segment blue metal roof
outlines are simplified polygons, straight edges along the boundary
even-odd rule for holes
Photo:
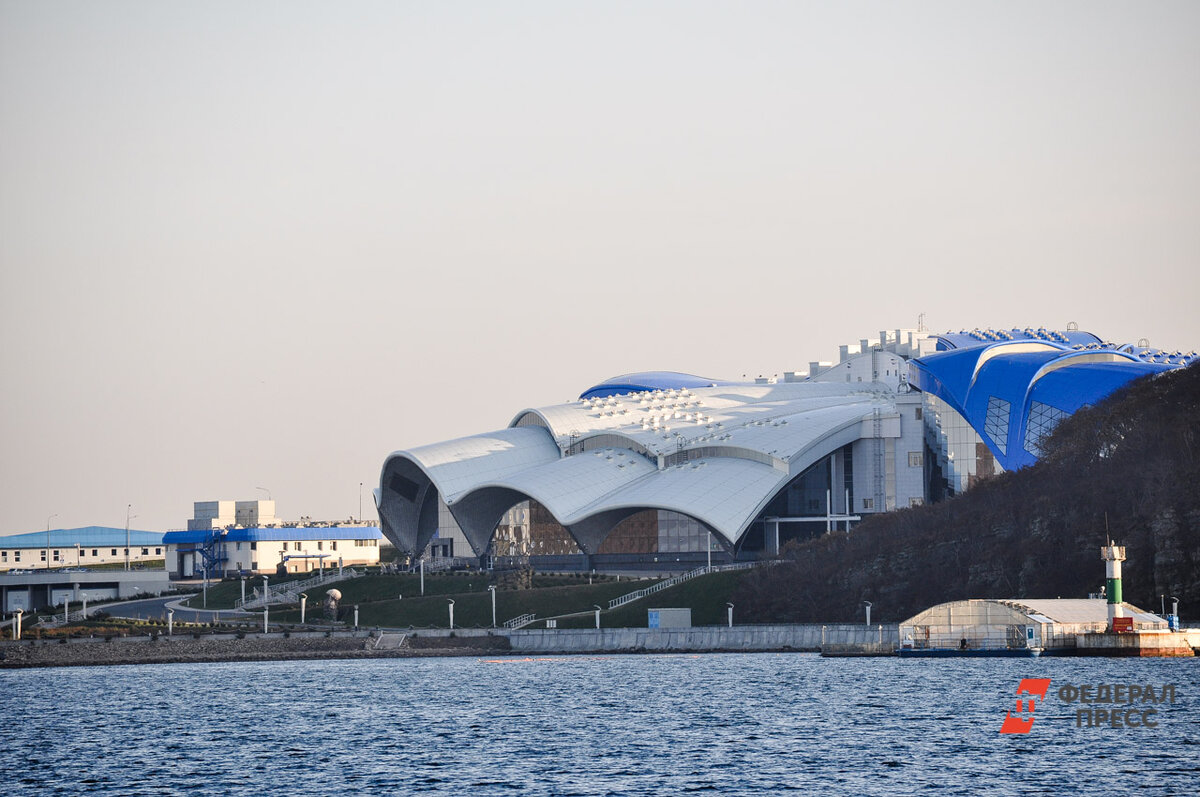
[[[49,531],[50,542],[49,547],[54,548],[74,547],[77,543],[82,546],[110,547],[115,546],[124,547],[126,539],[126,532],[124,528],[89,526],[75,529],[53,529]],[[0,537],[0,548],[47,548],[47,531],[38,531]],[[163,533],[130,529],[129,534],[130,544],[140,546],[163,544]]]
[[[1023,341],[1045,341],[1070,347],[1079,345],[1102,344],[1101,339],[1091,333],[1078,330],[1050,330],[1043,328],[1007,329],[977,328],[972,330],[963,330],[933,336],[937,342],[937,350],[942,351],[977,347],[1000,342]]]
[[[1041,452],[1040,443],[1059,421],[1084,406],[1095,403],[1134,379],[1179,367],[1196,359],[1194,354],[1160,357],[1158,350],[1150,357],[1136,347],[1052,340],[1027,338],[952,348],[910,361],[910,385],[943,399],[972,425],[1004,469],[1009,470],[1036,463]]]
[[[357,539],[373,540],[382,539],[382,535],[378,527],[370,526],[331,526],[327,527],[238,528],[217,531],[223,541],[236,542],[259,541],[307,541]],[[165,544],[181,544],[206,542],[212,538],[213,531],[202,530],[169,531],[162,537]]]
[[[725,385],[731,383],[673,371],[652,371],[626,374],[613,377],[587,389],[580,395],[580,399],[603,397],[644,391],[703,388]]]

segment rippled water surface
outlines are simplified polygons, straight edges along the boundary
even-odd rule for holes
[[[456,794],[657,795],[697,792],[774,794],[782,791],[891,794],[942,789],[960,793],[1109,793],[1128,790],[1193,795],[1200,791],[1200,660],[969,660],[823,659],[811,654],[716,654],[490,659],[461,658],[138,666],[0,671],[0,705],[5,741],[0,753],[0,794],[55,794]],[[1052,694],[1066,684],[1176,684],[1176,703],[1159,705],[1158,728],[1076,728],[1075,711]],[[998,734],[1022,677],[1051,677],[1052,687],[1028,736]]]

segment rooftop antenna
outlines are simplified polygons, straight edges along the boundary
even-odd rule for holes
[[[925,321],[926,313],[923,312],[918,315],[918,332],[922,332],[926,331]]]

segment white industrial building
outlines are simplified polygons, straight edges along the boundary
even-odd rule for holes
[[[129,563],[133,567],[142,568],[151,562],[158,564],[165,558],[162,533],[111,527],[90,526],[73,529],[55,529],[0,537],[0,571],[40,570],[62,568],[87,568]]]
[[[379,564],[382,535],[378,527],[355,521],[342,522],[282,521],[276,517],[274,500],[253,501],[206,501],[194,503],[194,517],[188,520],[188,530],[167,532],[162,538],[166,548],[166,567],[172,575],[182,578],[199,577],[207,571],[210,577],[252,573],[305,572],[331,567]]]

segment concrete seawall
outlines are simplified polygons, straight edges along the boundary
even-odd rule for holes
[[[898,628],[894,625],[829,624],[794,624],[790,625],[715,626],[669,629],[630,628],[489,630],[485,629],[421,630],[414,632],[421,637],[447,636],[452,633],[457,637],[500,635],[509,637],[512,652],[557,653],[643,651],[756,651],[785,650],[818,651],[824,645],[898,644]]]
[[[650,652],[701,652],[810,651],[857,646],[894,648],[898,638],[897,626],[831,625],[767,625],[665,629],[630,628],[505,630],[501,629],[421,629],[384,632],[387,646],[370,631],[294,631],[288,634],[229,633],[141,636],[9,642],[0,642],[0,668],[183,662],[494,655]]]

